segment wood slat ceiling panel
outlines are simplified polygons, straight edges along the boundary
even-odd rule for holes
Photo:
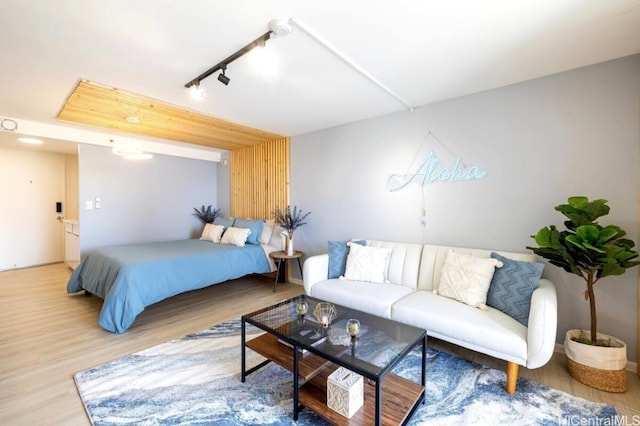
[[[61,121],[85,124],[140,135],[200,145],[220,149],[233,150],[277,139],[283,138],[283,136],[219,119],[153,99],[85,80],[82,80],[67,99],[57,118]],[[124,119],[130,116],[138,117],[140,123],[130,123]]]

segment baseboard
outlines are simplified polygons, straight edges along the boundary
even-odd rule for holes
[[[636,374],[638,370],[638,364],[635,362],[627,361],[626,368],[626,370]],[[557,353],[567,356],[566,355],[564,347],[564,344],[556,343],[554,352]]]
[[[300,285],[303,285],[303,281],[301,279],[289,277],[289,282]]]

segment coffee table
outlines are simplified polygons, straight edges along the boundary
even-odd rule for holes
[[[244,383],[248,375],[273,361],[293,373],[293,419],[297,420],[299,413],[305,406],[333,424],[366,424],[387,425],[406,424],[424,398],[427,335],[425,330],[334,304],[337,312],[329,328],[322,327],[313,316],[314,307],[323,300],[305,296],[298,296],[242,316],[241,355],[241,379]],[[364,377],[364,405],[350,420],[326,406],[327,378],[340,365]],[[393,368],[417,346],[421,346],[421,383],[416,383],[392,373]],[[332,344],[327,336],[330,328],[346,329],[346,320],[351,318],[359,319],[361,326],[359,335],[346,346]],[[265,361],[249,369],[246,365],[246,347],[265,357]],[[267,332],[247,342],[246,327],[247,322]],[[299,316],[295,307],[301,299],[308,303],[308,314]]]

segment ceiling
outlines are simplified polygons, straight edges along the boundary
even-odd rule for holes
[[[182,108],[276,134],[292,136],[419,106],[633,54],[640,53],[640,0],[482,0],[400,1],[358,0],[327,0],[320,2],[288,0],[257,1],[239,0],[224,2],[205,0],[66,0],[58,3],[48,0],[4,0],[0,20],[1,65],[0,70],[0,116],[83,129],[87,127],[55,121],[66,100],[82,79],[163,101]],[[201,82],[207,96],[200,102],[192,101],[183,85],[268,31],[269,21],[281,17],[292,17],[399,96],[407,105],[373,84],[295,25],[290,35],[270,39],[264,49],[257,49],[230,64],[226,74],[232,81],[226,86],[218,82],[215,74]],[[270,66],[255,66],[260,55],[270,56]],[[0,144],[10,132],[0,131]]]

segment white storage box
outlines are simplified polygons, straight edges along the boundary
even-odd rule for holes
[[[327,406],[331,409],[350,419],[363,405],[363,377],[343,367],[342,366],[328,376],[327,383]]]

